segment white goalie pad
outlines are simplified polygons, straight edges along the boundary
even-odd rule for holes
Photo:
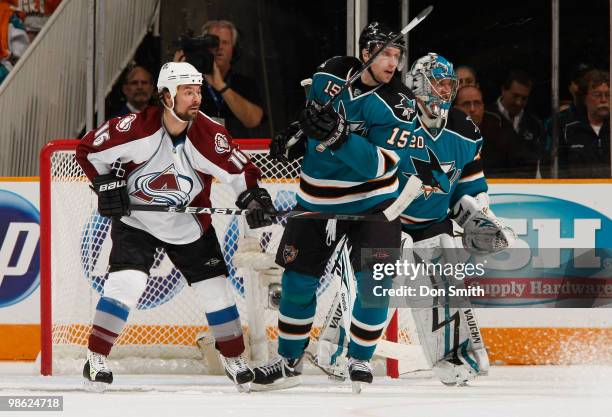
[[[443,297],[436,298],[430,297],[431,308],[412,308],[412,315],[415,323],[417,335],[428,363],[444,385],[464,385],[478,375],[482,375],[488,373],[488,359],[473,309],[452,307],[448,303]],[[455,241],[451,235],[441,234],[414,243],[414,252],[416,261],[454,263],[458,262]],[[441,288],[449,284],[447,277],[434,274],[423,274],[416,277],[414,285]],[[431,255],[439,259],[426,258]]]

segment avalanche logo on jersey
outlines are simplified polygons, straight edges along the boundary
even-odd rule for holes
[[[425,199],[428,199],[432,193],[439,193],[448,194],[452,188],[452,184],[460,177],[461,169],[455,169],[455,161],[445,162],[441,163],[433,151],[427,145],[428,160],[423,160],[412,156],[410,157],[416,170],[416,174],[423,182],[423,194]],[[414,174],[402,172],[407,178]]]
[[[136,114],[131,113],[126,116],[120,120],[116,126],[116,129],[121,132],[128,132],[131,127],[133,121],[137,118]]]
[[[161,172],[143,175],[137,178],[134,184],[135,190],[130,195],[149,204],[161,204],[173,206],[186,206],[190,200],[190,193],[193,188],[193,180],[189,177],[178,174],[173,164]]]
[[[228,141],[225,135],[221,133],[217,133],[215,136],[214,140],[215,144],[215,151],[220,154],[222,154],[230,151],[230,146]]]
[[[401,111],[401,117],[407,118],[405,120],[411,121],[412,115],[416,113],[415,106],[415,99],[409,99],[406,95],[402,93],[398,93],[401,99],[400,103],[393,107]]]

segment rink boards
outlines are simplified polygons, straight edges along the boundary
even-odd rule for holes
[[[612,360],[612,317],[607,309],[553,309],[546,303],[525,308],[495,308],[479,309],[479,318],[485,340],[493,362],[512,364],[574,363],[599,363]],[[592,242],[598,247],[612,247],[608,240],[612,239],[612,182],[606,180],[596,181],[571,180],[559,181],[548,180],[540,181],[498,180],[489,182],[494,208],[497,212],[496,201],[504,202],[506,208],[517,207],[509,220],[521,239],[544,242],[551,247],[565,243],[574,247],[583,247]],[[39,204],[38,178],[2,178],[0,182],[0,297],[0,360],[33,360],[39,352],[40,326],[38,249],[27,244],[28,239],[37,239],[35,227],[8,235],[11,223],[36,223]],[[524,215],[520,212],[520,204],[512,204],[514,200],[530,202],[530,211]],[[538,219],[548,219],[548,225],[559,223],[560,229],[542,227]]]

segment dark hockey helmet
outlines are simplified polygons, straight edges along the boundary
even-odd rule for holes
[[[362,31],[359,38],[360,58],[362,58],[361,53],[366,48],[370,53],[373,51],[374,47],[385,43],[391,40],[399,34],[399,32],[395,32],[386,26],[378,22],[370,22]],[[404,37],[401,37],[393,43],[392,46],[399,48],[403,54],[405,51],[405,44]]]

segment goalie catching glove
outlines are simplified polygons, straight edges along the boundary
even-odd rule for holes
[[[246,217],[247,222],[250,228],[253,229],[268,226],[272,224],[271,216],[278,214],[266,189],[257,187],[245,190],[239,196],[235,205],[241,209],[248,209],[249,211]]]
[[[451,219],[464,229],[462,239],[464,248],[470,252],[478,254],[487,254],[496,253],[512,246],[516,238],[514,231],[510,228],[506,226],[497,218],[488,205],[488,197],[485,193],[481,193],[475,198],[465,194],[454,206],[451,213]]]
[[[117,178],[114,174],[110,173],[109,174],[99,175],[94,178],[92,182],[92,188],[98,197],[98,211],[101,216],[118,218],[130,215],[129,204],[129,197],[127,191],[127,183],[125,179]]]
[[[349,133],[348,124],[345,118],[334,110],[331,106],[320,111],[318,104],[309,104],[301,114],[299,124],[304,133],[309,137],[321,142],[325,147],[329,148],[333,151],[336,151],[347,141]]]

